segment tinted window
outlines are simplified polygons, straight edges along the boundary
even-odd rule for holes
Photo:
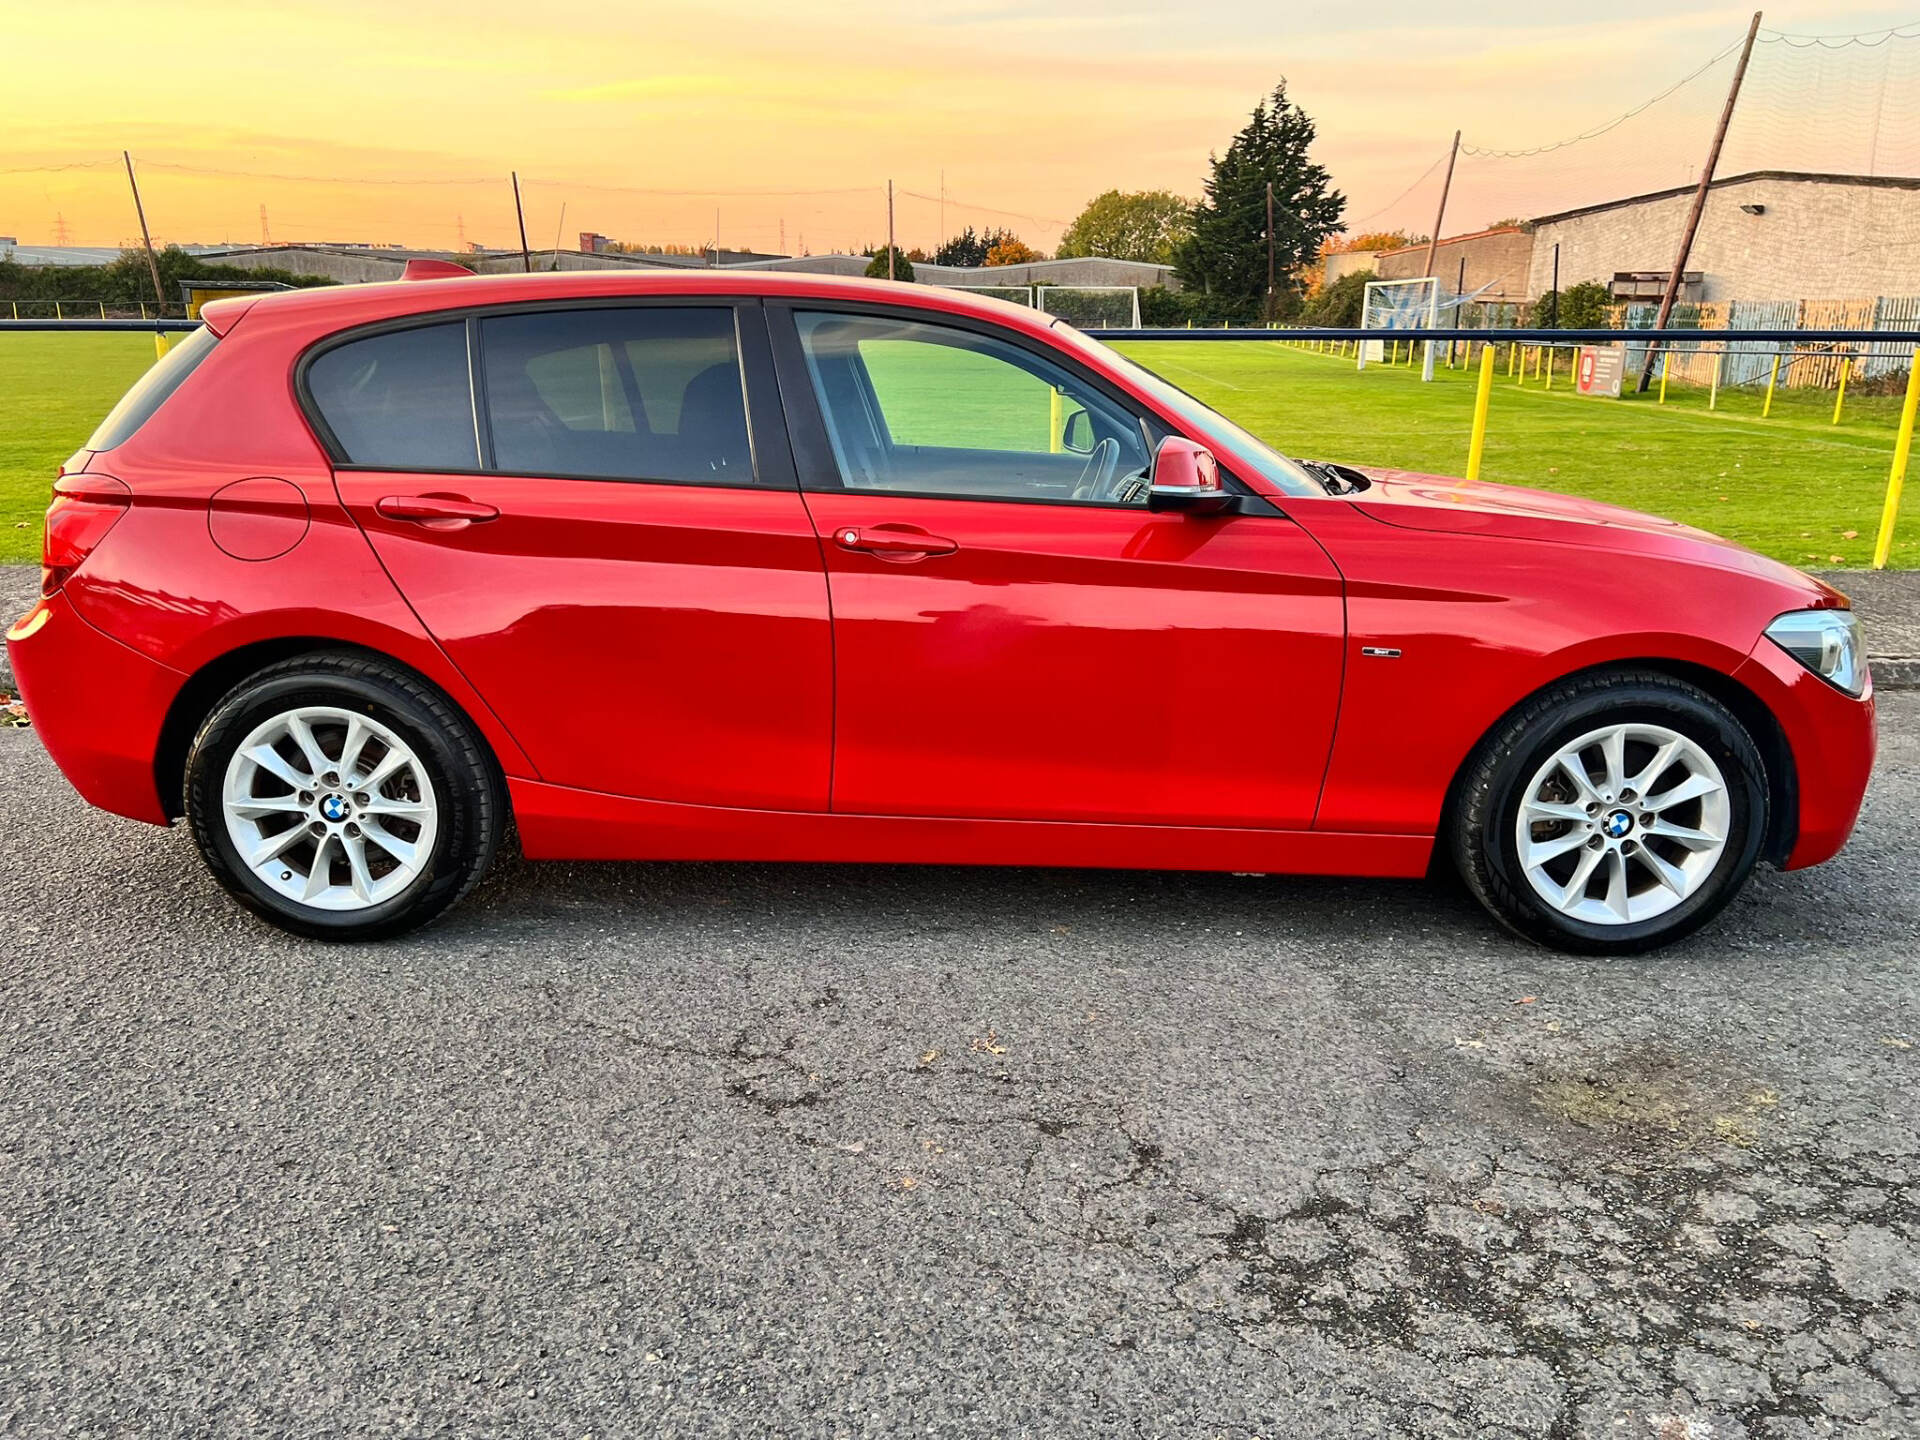
[[[661,306],[644,308],[587,308],[485,318],[482,323],[485,389],[496,467],[503,472],[710,483],[753,481],[753,470],[733,316],[730,308]]]
[[[173,343],[167,352],[126,393],[102,422],[87,443],[86,449],[97,451],[111,449],[129,439],[175,392],[212,351],[218,340],[211,331],[203,326]]]
[[[450,322],[384,333],[343,344],[320,354],[308,368],[306,381],[315,406],[337,440],[348,463],[386,468],[472,470],[478,467],[464,322]]]
[[[894,318],[801,312],[796,321],[841,475],[846,487],[971,497],[1145,505],[1150,454],[1139,419],[1063,367],[1015,345],[970,331]]]

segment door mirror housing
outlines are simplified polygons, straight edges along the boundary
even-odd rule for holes
[[[1078,454],[1091,454],[1095,443],[1095,439],[1091,417],[1085,409],[1078,409],[1068,416],[1064,422],[1061,441],[1064,450]]]
[[[1236,509],[1236,497],[1222,486],[1215,456],[1204,446],[1182,437],[1170,436],[1161,441],[1156,451],[1150,475],[1148,509],[1154,511],[1179,511],[1199,515],[1216,515]]]

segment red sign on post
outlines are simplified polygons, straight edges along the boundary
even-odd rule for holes
[[[1624,347],[1620,345],[1582,347],[1579,349],[1576,382],[1577,392],[1583,395],[1596,395],[1617,398],[1621,392],[1625,358]]]

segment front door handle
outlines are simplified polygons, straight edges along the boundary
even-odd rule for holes
[[[389,495],[376,502],[375,511],[385,518],[409,522],[435,529],[456,529],[497,518],[500,512],[496,507],[461,496],[446,494]]]
[[[833,536],[835,543],[845,550],[873,554],[882,558],[909,559],[954,553],[958,548],[956,542],[912,527],[892,525],[883,525],[865,529],[848,526],[835,529]]]

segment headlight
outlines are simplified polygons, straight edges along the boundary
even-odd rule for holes
[[[1864,692],[1868,674],[1859,622],[1848,610],[1815,609],[1790,612],[1777,618],[1767,627],[1766,636],[1812,671],[1850,695],[1859,696]]]

